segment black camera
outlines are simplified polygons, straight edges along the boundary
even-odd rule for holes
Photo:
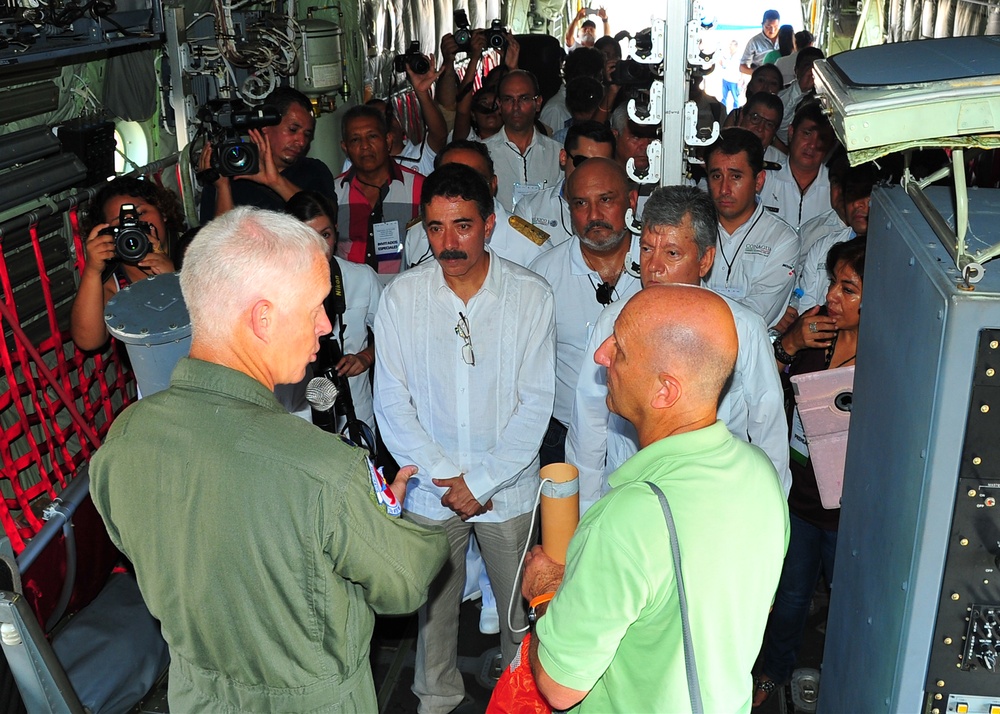
[[[418,41],[412,41],[404,54],[395,56],[394,61],[394,70],[398,73],[405,73],[407,66],[417,75],[423,75],[430,71],[430,63],[426,57],[420,52],[420,46]]]
[[[499,19],[492,20],[491,27],[485,30],[486,46],[499,51],[504,51],[507,46],[506,30]]]
[[[258,147],[243,135],[247,130],[275,125],[281,122],[280,112],[274,107],[269,105],[250,107],[239,101],[225,100],[214,100],[207,103],[199,112],[199,118],[208,128],[209,140],[212,147],[212,168],[218,171],[219,175],[228,177],[258,173],[260,166],[260,159]]]
[[[610,83],[620,86],[635,86],[648,88],[657,77],[651,65],[640,63],[632,59],[625,59],[617,62],[610,78]]]
[[[453,24],[454,28],[453,37],[457,45],[459,50],[469,53],[472,49],[471,44],[472,36],[472,32],[466,11],[462,9],[454,11],[453,18]]]
[[[152,232],[150,224],[139,220],[139,214],[134,204],[122,204],[119,213],[119,222],[117,226],[109,226],[100,233],[114,236],[115,257],[122,262],[136,264],[142,260],[152,249],[152,244],[149,238]]]

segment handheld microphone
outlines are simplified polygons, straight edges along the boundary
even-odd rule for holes
[[[322,412],[327,412],[331,410],[336,402],[339,394],[339,390],[333,381],[326,377],[314,377],[308,382],[305,395],[307,400],[313,409]]]

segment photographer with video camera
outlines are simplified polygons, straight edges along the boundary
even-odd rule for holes
[[[263,105],[275,109],[277,115],[267,119],[264,111],[248,121],[247,114],[256,115],[257,110],[231,105],[222,112],[210,111],[206,123],[213,127],[209,131],[229,138],[225,144],[213,145],[207,142],[199,160],[199,181],[204,185],[200,208],[202,224],[240,204],[281,211],[286,201],[301,190],[316,191],[328,197],[335,195],[333,174],[323,161],[306,157],[312,140],[315,124],[311,103],[303,93],[289,87],[278,87],[267,96]],[[246,126],[249,140],[240,144],[231,138],[239,129],[238,125]],[[217,149],[229,150],[228,156],[215,156]]]
[[[106,184],[92,201],[82,229],[87,233],[85,246],[86,262],[71,312],[70,334],[80,350],[97,350],[107,342],[108,335],[103,316],[105,305],[120,288],[154,275],[174,272],[175,268],[169,256],[170,245],[185,229],[182,207],[174,194],[150,181],[123,177]]]

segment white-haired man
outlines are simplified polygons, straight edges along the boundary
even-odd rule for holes
[[[273,395],[274,385],[301,380],[319,348],[318,338],[332,329],[322,303],[331,287],[326,245],[319,235],[289,215],[238,207],[203,227],[189,249],[180,285],[192,320],[191,356],[178,363],[170,387],[132,406],[117,418],[91,464],[91,494],[114,542],[133,563],[144,600],[160,624],[171,653],[168,699],[172,711],[316,711],[337,706],[340,711],[374,711],[377,705],[368,657],[375,614],[410,613],[426,599],[429,583],[444,561],[447,547],[444,534],[396,518],[413,467],[404,468],[391,488],[385,485],[363,452],[287,413]]]

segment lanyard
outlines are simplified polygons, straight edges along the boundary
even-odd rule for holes
[[[726,285],[728,285],[733,267],[746,240],[763,214],[762,210],[747,231],[733,255],[732,260],[727,259],[721,243],[721,241],[718,247],[718,251],[727,267]]]

